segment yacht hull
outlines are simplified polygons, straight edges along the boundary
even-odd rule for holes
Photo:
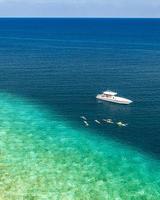
[[[106,101],[114,103],[127,105],[131,103],[132,103],[132,101],[128,99],[121,97],[113,96],[115,97],[106,98],[108,97],[103,97],[103,96],[99,94],[99,95],[96,96],[97,99],[104,101]]]

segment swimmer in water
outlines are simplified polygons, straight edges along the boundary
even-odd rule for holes
[[[117,122],[117,125],[121,127],[125,127],[129,124],[126,124],[121,122]]]
[[[84,120],[86,120],[88,119],[84,116],[79,117]]]
[[[88,126],[89,126],[88,122],[86,121],[84,121],[85,125]]]
[[[96,120],[94,120],[96,123],[101,124],[100,121]]]
[[[108,123],[112,124],[115,123],[111,120],[113,119],[110,119],[104,120],[106,119],[102,120]]]

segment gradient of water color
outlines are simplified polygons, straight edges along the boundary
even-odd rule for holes
[[[160,136],[159,132],[160,104],[160,66],[160,19],[0,19],[0,127],[0,199],[48,199],[70,199],[93,199],[97,200],[140,199],[159,199],[160,191],[159,185],[160,171]],[[131,99],[135,102],[128,106],[124,106],[96,101],[95,97],[97,93],[108,88],[118,91],[121,95]],[[115,125],[108,125],[104,123],[99,125],[94,122],[95,118],[101,121],[104,118],[111,118],[116,122],[120,120],[129,124],[123,129]],[[86,128],[79,116],[84,115],[88,118],[90,126]]]
[[[102,138],[94,135],[89,132],[76,129],[59,117],[54,112],[50,113],[46,108],[32,103],[26,100],[7,93],[0,93],[0,119],[1,123],[0,128],[0,136],[1,140],[0,145],[1,149],[0,160],[1,175],[0,188],[1,200],[14,199],[62,199],[66,200],[77,199],[108,199],[106,200],[117,199],[150,199],[152,200],[160,198],[160,189],[159,185],[160,173],[159,163],[145,156],[126,146],[123,146],[107,138]]]

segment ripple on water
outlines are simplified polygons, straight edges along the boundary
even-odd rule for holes
[[[1,93],[0,96],[0,186],[0,200],[6,200],[10,199],[14,200],[21,199],[73,200],[95,200],[109,200],[152,199],[160,199],[160,167],[159,162],[151,159],[141,154],[136,151],[108,139],[101,138],[84,130],[74,129],[62,119],[58,118],[55,113],[49,113],[44,107],[36,105],[24,99],[5,93]]]

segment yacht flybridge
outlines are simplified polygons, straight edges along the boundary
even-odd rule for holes
[[[121,97],[116,96],[117,94],[118,93],[114,92],[107,90],[109,91],[105,91],[101,94],[99,94],[95,97],[100,100],[107,101],[120,104],[128,104],[132,103],[132,101],[128,99]]]

